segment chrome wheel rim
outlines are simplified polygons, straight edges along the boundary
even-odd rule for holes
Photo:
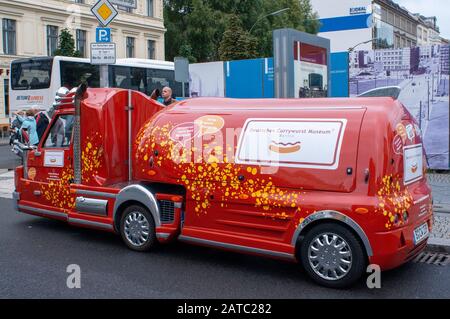
[[[150,226],[148,221],[144,214],[140,212],[136,211],[128,214],[125,220],[124,228],[124,232],[127,239],[131,244],[138,247],[144,245],[148,241],[150,232]]]
[[[352,252],[349,244],[339,235],[332,233],[324,233],[315,237],[311,242],[308,249],[308,259],[313,271],[319,276],[324,279],[334,281],[344,278],[349,272],[352,266]]]

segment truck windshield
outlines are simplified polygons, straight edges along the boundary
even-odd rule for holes
[[[50,87],[51,76],[53,60],[52,58],[41,58],[37,59],[21,60],[12,62],[11,69],[11,86],[12,90],[31,90],[46,89]]]

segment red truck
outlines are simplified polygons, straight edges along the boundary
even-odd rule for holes
[[[317,283],[330,287],[347,287],[362,277],[368,264],[377,264],[384,270],[396,267],[412,259],[425,249],[432,222],[432,202],[431,191],[425,176],[426,166],[420,130],[414,119],[400,103],[392,98],[239,100],[216,98],[201,98],[182,101],[167,108],[138,92],[112,88],[90,89],[80,86],[77,91],[57,98],[57,109],[38,147],[28,149],[23,166],[16,168],[14,196],[19,212],[66,221],[73,225],[119,233],[127,246],[135,251],[148,251],[158,244],[178,240],[195,244],[302,263],[305,270]]]

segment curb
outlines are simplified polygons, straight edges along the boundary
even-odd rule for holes
[[[427,250],[429,251],[442,253],[446,253],[450,254],[450,240],[446,239],[433,238],[429,238],[427,246]]]
[[[439,213],[450,213],[450,204],[446,204],[438,203],[433,205],[433,211]]]

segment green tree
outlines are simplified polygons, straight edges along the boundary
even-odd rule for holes
[[[255,57],[257,54],[256,50],[257,44],[257,39],[249,34],[249,32],[243,29],[241,20],[239,18],[235,13],[229,16],[227,24],[226,30],[223,35],[219,48],[219,55],[220,59],[225,61],[230,60],[247,59]]]
[[[268,57],[273,55],[272,50],[272,30],[280,28],[291,28],[314,34],[317,33],[319,24],[310,4],[309,0],[164,0],[164,15],[166,30],[166,59],[171,60],[176,56],[181,55],[187,57],[191,61],[203,62],[219,60],[226,50],[227,52],[243,50],[242,56],[246,58]],[[238,17],[240,28],[240,36],[232,35],[229,31],[236,27],[229,22],[233,15]],[[271,13],[284,8],[290,8],[290,10],[276,16],[265,16]],[[247,33],[257,21],[251,35]],[[228,42],[228,48],[223,47]],[[233,56],[240,56],[236,52]],[[234,44],[235,48],[230,48]]]
[[[52,53],[56,56],[78,57],[82,57],[79,51],[75,50],[75,42],[72,35],[69,30],[66,28],[61,31],[61,33],[59,37],[59,43],[58,48]]]

